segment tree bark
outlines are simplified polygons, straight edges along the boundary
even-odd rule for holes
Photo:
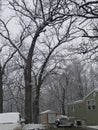
[[[38,123],[39,119],[39,99],[36,98],[33,103],[33,121],[34,123]]]
[[[32,100],[31,102],[32,96],[32,90],[31,77],[31,64],[28,64],[27,62],[26,67],[24,70],[25,86],[25,123],[28,124],[28,123],[32,123]]]
[[[62,96],[62,114],[65,115],[65,88],[61,88],[63,89]]]
[[[2,67],[0,63],[0,113],[4,112],[3,111],[3,91],[2,78]]]
[[[31,123],[32,123],[32,100],[31,102],[32,98],[32,80],[31,76],[32,78],[31,74],[32,76],[31,72],[32,66],[32,62],[33,54],[37,38],[39,37],[39,35],[47,24],[48,23],[44,24],[38,28],[32,41],[31,46],[29,50],[28,57],[27,55],[27,60],[25,62],[26,66],[25,67],[24,73],[25,85],[25,122],[26,124]],[[35,106],[39,104],[39,101],[38,97],[39,99],[38,95],[35,100],[34,106],[35,104]],[[39,92],[36,93],[39,95],[40,89],[39,87]],[[36,109],[34,113],[35,114],[37,110]],[[36,116],[35,119],[36,121]],[[37,107],[35,108],[37,109]]]
[[[36,95],[35,99],[33,103],[33,121],[34,123],[38,123],[39,119],[39,105],[40,91],[41,85],[38,85],[36,88]]]

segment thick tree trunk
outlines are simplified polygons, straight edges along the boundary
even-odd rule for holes
[[[25,85],[25,122],[26,124],[31,123],[32,123],[32,100],[31,102],[32,98],[32,95],[31,97],[32,93],[32,88],[31,75],[31,68],[27,63],[27,65],[24,71]]]
[[[25,61],[26,65],[24,72],[25,84],[25,122],[26,124],[31,123],[32,123],[32,100],[31,102],[32,98],[32,83],[31,76],[32,62],[33,54],[37,38],[39,37],[39,35],[47,24],[48,23],[44,24],[38,28],[32,41],[31,46],[29,50],[28,57],[27,55],[27,60]],[[38,99],[39,97],[37,96],[34,104],[35,106],[34,108],[36,109],[34,110],[36,114],[38,112],[39,115],[39,111],[37,107],[38,106],[39,108],[39,99]],[[35,121],[37,117],[35,115],[34,119]],[[38,94],[39,96],[39,91]]]
[[[32,83],[31,76],[32,78],[31,74],[32,64],[32,59],[35,45],[38,35],[39,37],[39,32],[36,32],[35,36],[33,40],[30,48],[29,51],[27,58],[27,60],[25,62],[26,65],[24,71],[25,86],[25,122],[26,124],[31,123],[32,123]]]
[[[3,91],[2,78],[2,66],[0,64],[0,113],[4,112],[3,111]]]
[[[33,121],[34,123],[38,123],[39,119],[39,103],[40,93],[40,89],[41,85],[38,85],[36,88],[36,95],[35,99],[33,103]]]
[[[34,123],[38,123],[39,119],[39,100],[37,98],[34,100],[33,107],[33,121]]]
[[[61,88],[63,89],[62,96],[62,114],[65,115],[65,88]]]
[[[63,102],[62,105],[62,115],[63,115],[67,114],[65,112],[65,106]]]

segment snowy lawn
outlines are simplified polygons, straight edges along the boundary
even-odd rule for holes
[[[40,130],[44,129],[44,125],[40,124],[26,124],[28,125],[24,125],[23,130]]]
[[[90,128],[98,130],[98,126],[87,126],[87,128]]]

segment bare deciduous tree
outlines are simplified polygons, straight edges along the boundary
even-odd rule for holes
[[[20,1],[14,0],[8,0],[10,7],[11,5],[12,10],[14,10],[16,14],[19,19],[20,28],[20,36],[19,36],[15,39],[13,39],[11,35],[8,26],[8,22],[9,24],[11,19],[6,22],[4,20],[0,20],[3,30],[1,30],[0,35],[16,50],[24,60],[24,71],[25,91],[25,119],[26,123],[31,123],[32,121],[32,75],[33,61],[36,45],[39,44],[40,47],[40,43],[38,43],[38,39],[43,38],[43,34],[44,32],[48,32],[52,30],[54,30],[55,36],[54,34],[55,39],[56,37],[55,44],[52,42],[54,45],[49,46],[49,51],[46,56],[44,60],[42,66],[41,64],[40,72],[38,76],[38,80],[36,88],[36,96],[33,104],[34,106],[34,121],[35,123],[38,122],[39,106],[39,100],[40,90],[42,83],[43,80],[45,76],[43,76],[44,73],[49,60],[52,55],[55,51],[61,44],[69,41],[73,39],[73,36],[71,39],[70,35],[71,35],[70,31],[73,23],[74,23],[75,19],[74,20],[71,16],[67,16],[68,10],[66,2],[63,0],[59,0],[49,1],[51,0],[44,1],[40,0],[32,1],[31,0],[29,4],[29,1],[21,0]],[[25,44],[28,48],[28,50],[25,55],[23,53],[19,47],[20,45],[22,49],[22,45]],[[63,27],[64,29],[64,30],[62,29]],[[3,31],[4,29],[4,33]]]
[[[81,37],[83,37],[83,39],[84,39],[80,45],[81,46],[77,49],[79,50],[78,53],[80,50],[80,53],[87,54],[87,53],[91,53],[90,57],[91,59],[95,59],[96,57],[94,56],[97,51],[98,47],[97,43],[96,43],[98,39],[98,29],[97,24],[98,26],[97,18],[98,20],[98,13],[97,15],[98,9],[98,1],[94,0],[95,1],[89,0],[77,1],[73,0],[69,0],[73,5],[75,9],[75,11],[70,14],[71,16],[78,17],[80,19],[79,26],[77,27],[82,33]]]
[[[0,63],[0,113],[4,112],[3,111],[3,77],[5,73],[5,69],[8,63],[9,61],[10,63],[10,61],[16,53],[17,51],[16,49],[15,51],[8,55],[3,63]],[[1,49],[2,52],[4,46],[2,46]],[[0,62],[1,62],[1,61],[0,60]]]

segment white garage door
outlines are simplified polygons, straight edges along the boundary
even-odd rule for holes
[[[48,117],[48,123],[55,123],[56,118],[56,114],[55,113],[51,113],[51,115],[49,112]]]

